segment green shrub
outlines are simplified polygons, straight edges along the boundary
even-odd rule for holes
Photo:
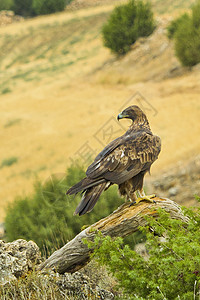
[[[12,119],[6,122],[4,126],[4,128],[7,128],[17,124],[21,122],[21,119],[19,118],[14,118],[16,119]]]
[[[104,238],[99,234],[93,243],[88,243],[91,248],[95,247],[95,251],[93,255],[101,265],[105,265],[118,281],[119,287],[123,289],[124,293],[124,299],[127,295],[129,299],[151,299],[155,300],[164,299],[198,299],[200,286],[200,237],[199,233],[200,223],[200,208],[195,208],[195,210],[189,209],[186,211],[190,218],[188,226],[180,220],[171,219],[165,211],[160,210],[158,219],[148,218],[148,225],[141,229],[146,235],[147,239],[146,246],[149,254],[149,258],[145,259],[134,251],[130,249],[128,245],[124,245],[122,239],[118,238],[114,240],[109,237]],[[161,241],[160,236],[164,236],[165,240]]]
[[[192,24],[191,20],[188,20],[188,22],[184,22],[178,29],[175,35],[175,51],[177,56],[181,62],[184,66],[192,66],[200,62],[200,27],[196,29],[192,26]]]
[[[186,13],[185,13],[179,17],[171,22],[170,24],[167,28],[167,35],[169,39],[172,39],[177,31],[179,26],[181,26],[181,24],[188,20],[189,20],[190,16]]]
[[[34,15],[34,13],[32,7],[32,0],[14,0],[14,4],[13,9],[15,13],[15,14],[24,16],[27,17],[25,16],[30,16]]]
[[[13,6],[13,0],[1,0],[0,3],[0,10],[11,10]]]
[[[6,94],[11,92],[12,90],[8,87],[4,88],[3,88],[1,92],[1,94]]]
[[[74,0],[8,0],[10,1],[14,1],[13,10],[14,10],[16,14],[24,16],[31,16],[49,14],[60,11],[63,11],[68,4]],[[3,0],[1,1],[5,1],[7,0]]]
[[[176,55],[181,62],[185,66],[192,66],[200,63],[200,6],[200,0],[193,6],[191,15],[185,14],[180,17],[172,22],[168,28],[168,36],[174,38],[175,42],[175,51]]]
[[[200,62],[200,50],[199,52],[200,46],[200,27],[199,29],[195,29],[193,28],[191,20],[190,19],[187,23],[185,22],[177,31],[175,37],[175,51],[177,56],[180,60],[184,66],[192,66]]]
[[[155,27],[152,10],[149,3],[144,3],[141,1],[130,0],[127,4],[116,7],[111,14],[108,20],[104,25],[102,29],[103,38],[104,46],[110,48],[113,53],[119,54],[123,54],[127,53],[130,49],[131,45],[140,37],[148,36],[152,33]]]
[[[7,167],[5,166],[10,166],[16,163],[17,163],[18,159],[19,158],[14,156],[3,160],[2,161],[2,162],[0,166],[0,168]]]
[[[198,0],[192,8],[192,19],[193,27],[197,29],[199,29],[200,25],[200,1]]]
[[[137,1],[136,4],[136,18],[134,24],[137,34],[137,38],[140,37],[144,37],[148,36],[154,31],[155,27],[155,23],[152,10],[151,11],[151,6],[149,2],[145,3],[144,3],[141,1]]]
[[[80,200],[81,195],[73,196],[66,196],[66,190],[85,176],[85,173],[82,166],[76,165],[68,168],[66,177],[65,175],[60,179],[53,175],[43,186],[40,182],[36,182],[34,194],[29,197],[19,197],[8,207],[5,222],[7,239],[11,241],[19,238],[23,238],[27,240],[34,240],[43,252],[50,252],[63,245],[81,231],[82,225],[89,225],[108,215],[121,204],[123,203],[123,199],[120,198],[117,191],[117,186],[110,187],[107,191],[102,194],[93,211],[90,213],[80,217],[78,216],[73,216],[74,211]]]
[[[49,14],[60,11],[62,11],[65,9],[66,5],[72,1],[60,0],[33,0],[33,9],[36,15],[40,15]],[[68,3],[66,3],[67,1]]]

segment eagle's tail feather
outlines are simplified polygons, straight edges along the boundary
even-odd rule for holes
[[[75,211],[74,215],[79,214],[79,215],[83,215],[86,213],[91,211],[99,198],[102,192],[105,190],[106,186],[107,183],[105,182],[95,186],[94,186],[86,190],[80,202]]]
[[[83,190],[85,190],[94,186],[98,186],[97,185],[105,182],[105,179],[97,179],[99,180],[90,179],[86,177],[79,182],[70,188],[66,193],[66,194],[73,195],[71,194],[76,194],[82,191]]]

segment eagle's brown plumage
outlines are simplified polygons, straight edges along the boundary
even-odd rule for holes
[[[99,154],[88,168],[86,172],[86,177],[67,191],[67,194],[75,194],[82,191],[84,193],[80,203],[76,209],[75,214],[82,215],[92,210],[98,199],[103,191],[113,184],[118,184],[120,194],[133,201],[136,199],[135,193],[136,191],[143,192],[143,179],[146,172],[149,171],[152,164],[158,157],[161,147],[161,141],[159,137],[152,134],[147,118],[143,111],[138,106],[134,105],[127,108],[121,113],[118,115],[118,119],[127,118],[133,120],[131,125],[125,134],[108,144]]]

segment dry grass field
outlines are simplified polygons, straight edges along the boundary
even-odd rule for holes
[[[0,120],[1,136],[0,159],[0,223],[4,218],[6,205],[15,199],[16,195],[31,193],[34,181],[39,178],[44,182],[52,173],[64,173],[72,159],[77,160],[88,152],[93,155],[102,149],[103,145],[122,133],[129,123],[122,120],[119,126],[114,118],[125,105],[137,104],[143,107],[147,114],[153,131],[162,138],[162,151],[159,159],[152,168],[152,176],[157,175],[181,160],[184,163],[199,153],[200,147],[199,131],[200,103],[199,99],[200,87],[200,68],[196,67],[191,70],[182,68],[174,55],[173,42],[169,42],[166,36],[165,28],[170,19],[167,15],[161,16],[157,14],[158,28],[154,34],[146,40],[142,40],[136,43],[132,50],[126,57],[118,59],[103,47],[100,33],[102,24],[108,17],[113,5],[103,5],[97,7],[61,13],[50,16],[40,17],[13,24],[0,28],[0,66],[1,70],[0,93],[1,97],[0,106]]]

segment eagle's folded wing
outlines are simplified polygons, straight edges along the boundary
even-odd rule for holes
[[[148,169],[152,163],[156,160],[160,151],[160,138],[156,136],[143,132],[141,133],[138,133],[128,137],[124,136],[114,141],[110,144],[100,153],[92,164],[88,168],[86,174],[88,178],[92,179],[103,178],[112,182],[119,184],[133,177],[146,168]]]

